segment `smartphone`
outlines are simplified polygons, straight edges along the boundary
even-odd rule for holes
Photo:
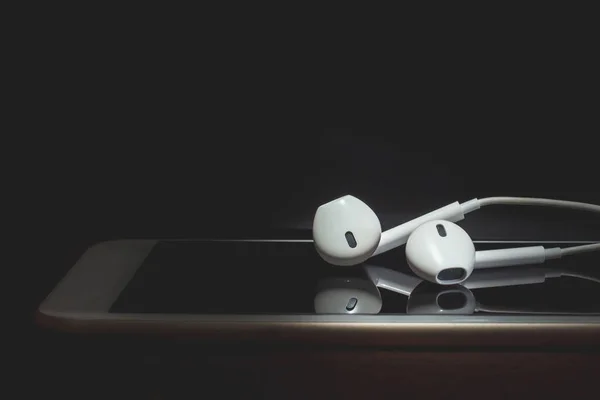
[[[419,281],[406,264],[402,247],[369,259],[368,263],[411,287],[405,291],[390,290],[385,286],[373,289],[366,266],[342,267],[329,265],[319,257],[311,240],[293,240],[120,240],[99,243],[88,249],[40,306],[37,313],[37,321],[47,327],[74,332],[123,332],[149,334],[188,335],[215,341],[258,341],[371,346],[466,346],[579,345],[600,343],[600,253],[590,253],[549,261],[542,265],[511,267],[476,272],[460,287],[443,287]],[[475,243],[477,250],[534,245],[565,247],[584,243],[522,242],[484,241]],[[330,293],[348,295],[351,300],[341,308],[319,309],[324,299],[327,306]],[[379,304],[373,309],[362,308],[364,298],[351,295],[355,289],[366,291]],[[446,295],[448,291],[465,294],[465,299]],[[466,301],[470,301],[475,307],[465,307]]]

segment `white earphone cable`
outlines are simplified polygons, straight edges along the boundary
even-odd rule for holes
[[[594,282],[600,284],[600,279],[592,276],[578,273],[574,272],[562,271],[560,276],[565,276],[575,278],[577,278]]]
[[[476,310],[478,312],[501,314],[529,315],[537,315],[560,316],[593,316],[600,315],[600,313],[594,312],[565,312],[543,311],[529,311],[515,308],[503,307],[496,306],[492,307],[477,303]]]
[[[518,197],[487,197],[489,198],[474,199],[463,204],[463,208],[467,208],[467,212],[472,211],[480,207],[491,205],[513,205],[540,206],[564,208],[600,213],[600,205],[573,201],[540,198]]]
[[[600,243],[592,243],[594,244],[589,244],[565,248],[561,248],[561,256],[565,256],[570,255],[583,253],[588,252],[596,251],[600,251]]]
[[[540,198],[518,197],[489,197],[480,199],[475,198],[460,204],[462,210],[464,214],[474,211],[484,206],[493,205],[514,205],[537,206],[541,206],[563,208],[600,213],[600,205],[571,201]],[[545,259],[551,259],[576,254],[595,251],[600,251],[600,243],[589,244],[564,248],[560,248],[546,249],[545,254]]]

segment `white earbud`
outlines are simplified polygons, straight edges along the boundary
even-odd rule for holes
[[[546,248],[539,246],[480,251],[476,251],[473,242],[468,234],[460,226],[448,221],[438,220],[424,223],[413,231],[407,242],[405,251],[408,264],[411,269],[416,275],[425,280],[442,285],[451,285],[461,283],[468,279],[474,269],[492,268],[543,263],[547,260],[559,258],[563,256],[590,251],[600,250],[600,243],[564,248]]]
[[[457,202],[451,204],[414,219],[382,233],[380,221],[374,211],[366,204],[357,198],[350,195],[346,195],[320,206],[316,211],[313,222],[313,237],[316,250],[325,261],[334,265],[347,266],[360,264],[372,256],[405,244],[412,231],[425,222],[440,219],[452,221],[458,221],[464,218],[463,207]]]
[[[334,265],[355,265],[363,262],[371,256],[378,247],[382,233],[379,219],[371,208],[357,198],[348,195],[320,206],[316,212],[313,223],[313,237],[316,250],[324,260]]]
[[[471,274],[474,268],[476,251],[472,239],[462,228],[455,224],[447,221],[438,220],[425,223],[416,229],[410,236],[406,245],[406,257],[409,266],[414,273],[421,278],[428,281],[441,284],[457,284],[467,279]]]
[[[586,203],[549,199],[514,197],[492,197],[481,199],[473,199],[463,203],[455,202],[383,232],[381,230],[381,224],[375,212],[366,204],[357,198],[350,195],[346,195],[322,205],[316,211],[313,222],[313,237],[315,246],[319,255],[330,264],[342,266],[357,265],[376,255],[405,244],[413,231],[423,224],[431,221],[440,220],[455,222],[462,220],[466,214],[487,205],[514,205],[559,207],[600,213],[600,206]],[[457,269],[444,273],[455,274],[451,281],[459,281],[461,271]],[[595,244],[584,251],[600,250],[600,244]],[[494,254],[490,262],[494,263],[493,257],[499,257]],[[487,262],[482,258],[482,264]],[[486,258],[486,254],[480,256]],[[515,255],[512,253],[505,256]]]

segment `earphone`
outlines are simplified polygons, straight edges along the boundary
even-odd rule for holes
[[[411,232],[424,222],[441,219],[455,222],[463,219],[468,208],[456,202],[383,232],[378,217],[370,207],[359,199],[349,194],[319,206],[313,220],[313,238],[316,250],[324,260],[334,265],[347,266],[360,264],[372,256],[379,254],[406,243]]]
[[[407,241],[405,251],[408,265],[415,274],[424,280],[443,285],[451,285],[460,283],[468,279],[474,269],[492,268],[543,263],[547,260],[560,258],[565,255],[571,255],[591,251],[600,250],[600,243],[589,244],[564,248],[545,248],[541,246],[533,246],[492,250],[476,251],[472,240],[465,230],[456,224],[448,221],[438,220],[424,223],[414,230]]]
[[[600,213],[600,206],[586,203],[548,199],[512,197],[493,197],[481,199],[473,199],[463,203],[455,202],[383,232],[378,217],[368,205],[354,196],[346,195],[318,207],[313,220],[313,239],[316,250],[321,257],[330,264],[342,266],[356,265],[364,262],[373,256],[400,246],[410,241],[416,244],[411,245],[412,268],[421,278],[442,284],[454,284],[464,281],[475,266],[475,250],[468,234],[455,224],[448,227],[453,235],[445,243],[455,240],[463,246],[462,251],[453,256],[446,255],[442,259],[419,248],[418,244],[434,243],[431,227],[440,226],[427,224],[433,221],[459,222],[468,213],[487,205],[508,204],[561,207],[596,212]],[[502,266],[529,263],[536,260],[542,262],[546,259],[586,251],[600,250],[600,242],[576,249],[545,249],[541,248],[497,250],[479,253],[480,267]],[[460,262],[460,266],[453,267],[446,265],[441,269],[440,260]],[[413,240],[409,239],[420,226],[425,226]],[[438,250],[449,247],[438,241]],[[438,263],[428,264],[432,259]]]
[[[462,285],[445,286],[433,285],[416,277],[383,267],[364,265],[368,279],[352,278],[334,278],[321,281],[314,299],[314,311],[319,314],[378,314],[381,310],[383,303],[379,289],[386,289],[408,297],[406,313],[416,315],[467,315],[482,311],[490,313],[515,313],[544,314],[546,313],[496,307],[490,307],[480,304],[471,290],[475,289],[544,283],[547,278],[558,278],[564,276],[570,276],[600,283],[600,280],[592,277],[567,271],[534,267],[529,267],[514,269],[497,269],[477,270]]]

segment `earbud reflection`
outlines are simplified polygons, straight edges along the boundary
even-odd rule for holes
[[[314,301],[315,312],[321,314],[378,314],[382,306],[382,301],[380,293],[378,289],[372,281],[366,279],[354,278],[331,278],[319,282],[316,295]]]
[[[471,291],[463,286],[444,286],[436,285],[402,273],[385,268],[370,266],[364,266],[366,278],[332,278],[320,281],[314,301],[315,312],[321,314],[378,314],[382,307],[382,298],[379,287],[384,288],[408,297],[407,314],[472,314],[476,309],[476,301]]]
[[[477,270],[462,284],[450,286],[437,285],[403,273],[386,268],[370,265],[362,265],[365,278],[339,278],[327,279],[320,282],[314,301],[315,312],[321,314],[377,314],[381,312],[383,302],[380,289],[385,289],[407,297],[406,314],[415,315],[468,315],[480,312],[492,313],[497,312],[519,314],[531,312],[522,310],[496,309],[479,304],[471,289],[475,289],[544,283],[547,278],[555,278],[565,275],[573,276],[571,272],[535,267],[526,267]],[[577,274],[578,278],[598,281],[596,279]]]

